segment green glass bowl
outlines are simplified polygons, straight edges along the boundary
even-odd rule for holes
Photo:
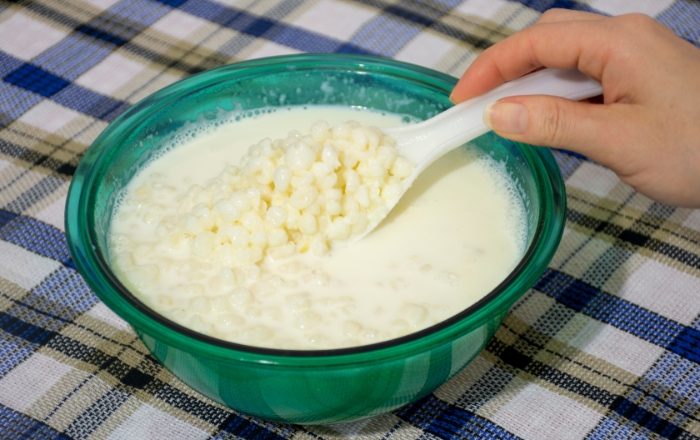
[[[477,303],[441,323],[411,335],[381,343],[346,349],[315,351],[297,351],[256,348],[218,340],[187,329],[149,310],[126,289],[110,269],[108,242],[110,222],[118,195],[135,173],[156,156],[173,133],[191,124],[208,123],[232,112],[245,112],[267,107],[313,104],[357,106],[396,113],[423,120],[451,106],[448,97],[456,78],[417,66],[374,57],[326,54],[275,57],[238,63],[208,71],[178,82],[141,101],[110,124],[87,151],[72,180],[66,206],[66,228],[70,250],[79,271],[104,303],[131,325],[154,356],[183,381],[206,396],[244,413],[276,421],[310,424],[346,421],[388,412],[428,394],[465,366],[486,345],[513,303],[529,289],[546,268],[560,240],[564,222],[565,198],[563,181],[550,151],[511,142],[489,133],[471,143],[469,148],[478,148],[503,163],[516,183],[527,208],[527,252],[520,263],[501,284]]]

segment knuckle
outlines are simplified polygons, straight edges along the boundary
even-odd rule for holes
[[[564,144],[570,128],[569,126],[570,122],[564,115],[564,110],[559,102],[555,101],[552,101],[547,104],[545,109],[541,112],[540,129],[540,133],[546,143],[559,146]]]

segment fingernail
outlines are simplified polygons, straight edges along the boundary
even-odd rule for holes
[[[485,121],[488,126],[495,131],[514,134],[521,134],[526,131],[528,123],[528,116],[526,107],[520,103],[502,102],[497,101],[489,106],[485,112]]]

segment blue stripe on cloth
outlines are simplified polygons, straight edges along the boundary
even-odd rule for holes
[[[10,72],[15,70],[25,62],[12,56],[0,50],[0,77],[4,77],[6,75]],[[2,100],[4,96],[0,95],[0,100]]]
[[[98,302],[97,298],[79,274],[74,270],[61,267],[46,278],[23,299],[25,303],[38,309],[53,313],[59,313],[62,318],[71,321],[94,306]]]
[[[14,200],[6,204],[4,208],[16,212],[22,212],[33,206],[38,202],[46,199],[46,197],[52,194],[66,183],[66,180],[62,177],[58,177],[54,175],[49,175],[34,184],[28,189],[22,193]]]
[[[595,12],[595,10],[587,5],[577,1],[567,0],[520,0],[516,2],[533,9],[542,12],[552,8],[560,8],[584,11]]]
[[[59,262],[70,268],[74,267],[68,249],[65,234],[57,228],[34,218],[21,215],[15,215],[12,219],[3,225],[0,229],[0,239],[17,245],[25,249],[45,257],[47,257]],[[0,218],[6,218],[13,215],[6,210],[0,208]]]
[[[211,440],[221,440],[229,438],[231,434],[235,435],[237,438],[256,439],[282,440],[290,436],[294,433],[290,430],[289,436],[282,436],[268,429],[264,426],[249,419],[235,413],[231,413],[219,427],[221,431]]]
[[[697,24],[700,23],[700,3],[696,0],[675,0],[672,5],[656,17],[660,22],[668,26],[679,36],[698,46],[700,45],[700,26]]]
[[[410,40],[420,33],[420,29],[405,21],[389,16],[380,15],[371,20],[357,31],[350,40],[350,43],[356,46],[364,48],[384,56],[392,56],[399,52]]]
[[[622,416],[665,438],[673,439],[677,438],[683,431],[681,428],[632,402],[622,397],[618,397],[611,406],[612,410]]]
[[[60,309],[52,310],[51,305],[43,301],[31,292],[21,299],[15,299],[13,305],[5,311],[9,315],[17,317],[24,321],[29,322],[41,328],[50,332],[59,332],[72,322],[67,316],[72,315]]]
[[[154,0],[177,9],[180,6],[186,2],[188,0]]]
[[[700,330],[690,327],[685,327],[680,333],[668,346],[669,350],[694,362],[700,364]]]
[[[3,341],[0,344],[0,378],[4,377],[6,374],[33,354],[38,346],[36,345],[29,344],[21,338],[10,334],[3,334],[3,330],[0,330],[0,341]]]
[[[255,37],[259,37],[265,34],[271,29],[275,27],[276,22],[266,18],[260,17],[250,23],[247,27],[241,29],[242,32]]]
[[[17,217],[19,216],[19,214],[9,211],[1,209],[0,210],[0,229],[13,220]]]
[[[448,8],[452,9],[452,8],[456,7],[464,2],[463,0],[434,0],[434,3],[436,3]]]
[[[13,121],[22,116],[25,112],[45,98],[19,87],[0,81],[0,125],[8,125]]]
[[[589,159],[584,155],[570,150],[553,148],[552,151],[555,155],[558,154],[563,155],[581,160],[582,161],[588,161]]]
[[[118,47],[123,45],[127,43],[127,40],[119,36],[114,34],[87,24],[82,24],[75,28],[75,32],[84,34],[98,40],[109,43],[113,45]]]
[[[54,101],[69,108],[107,122],[111,121],[131,106],[129,103],[106,96],[78,85],[73,84],[68,87],[53,97]]]
[[[56,332],[42,328],[31,323],[15,317],[0,310],[0,328],[7,333],[15,336],[33,344],[43,345],[56,336]]]
[[[66,81],[67,86],[50,98],[56,102],[66,107],[83,113],[100,120],[111,121],[128,108],[131,104],[101,94],[88,89]],[[21,85],[14,85],[0,81],[0,124],[6,124],[13,120],[17,119],[29,109],[38,103],[43,99],[41,94],[35,91],[36,85],[31,84],[28,77],[19,78],[17,72],[29,65],[28,73],[35,72],[35,69],[45,72],[40,68],[26,64],[20,64],[19,68],[13,70],[7,76],[14,75],[14,80]],[[5,53],[2,61],[16,62],[16,59]],[[46,72],[49,77],[56,77],[49,72]],[[9,121],[5,122],[3,118],[10,117]]]
[[[639,394],[655,396],[651,404],[658,408],[658,402],[662,402],[666,405],[671,406],[679,413],[682,411],[677,408],[685,408],[686,412],[682,415],[688,418],[693,414],[700,414],[700,371],[697,364],[686,359],[674,353],[664,353],[646,373],[637,382],[637,387],[641,390]]]
[[[40,439],[69,440],[71,437],[65,435],[42,422],[20,413],[0,404],[0,427],[3,427],[2,434],[3,438],[14,439]]]
[[[276,26],[264,37],[282,45],[295,48],[302,51],[315,53],[336,52],[359,54],[370,54],[371,52],[352,44],[336,42],[328,38],[319,39],[319,34],[317,34],[292,27],[280,27]]]
[[[689,351],[692,343],[697,343],[696,333],[686,331],[689,327],[685,327],[678,323],[620,298],[605,292],[585,282],[562,272],[549,268],[537,283],[535,288],[576,311],[618,328],[687,358],[694,358],[698,355]]]
[[[344,44],[340,41],[325,36],[320,34],[266,18],[253,15],[241,10],[215,3],[209,0],[204,0],[196,2],[188,2],[182,5],[181,9],[193,15],[234,30],[250,35],[263,38],[304,52],[334,52],[342,47],[354,53],[369,54],[370,52],[359,47]]]
[[[87,38],[83,38],[73,35],[69,35],[60,42],[43,52],[33,60],[33,63],[67,80],[74,80],[104,59],[112,52],[113,48],[105,46]]]
[[[637,440],[649,440],[650,434],[644,430],[640,430],[639,427],[631,423],[626,419],[614,413],[602,419],[599,424],[586,436],[586,440],[610,440],[614,439]]]
[[[116,20],[124,20],[141,25],[144,29],[149,26],[172,10],[173,9],[154,0],[131,0],[129,1],[119,1],[108,9],[108,13],[116,15]]]
[[[29,63],[25,63],[16,69],[5,75],[4,80],[6,82],[46,97],[51,97],[68,86],[70,82],[39,67]]]
[[[520,438],[492,422],[470,411],[455,406],[441,400],[431,394],[420,400],[398,410],[394,413],[399,417],[429,433],[443,439],[480,438],[516,439]]]
[[[553,150],[552,152],[559,168],[561,173],[564,180],[568,179],[581,165],[585,160],[570,154],[563,150]]]

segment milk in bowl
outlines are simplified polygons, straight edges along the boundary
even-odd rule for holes
[[[399,115],[341,106],[302,106],[266,110],[185,131],[171,141],[172,145],[138,172],[121,195],[110,226],[110,255],[116,275],[145,304],[163,316],[193,330],[218,339],[251,346],[297,350],[333,349],[361,346],[393,339],[428,328],[468,308],[496,287],[516,267],[525,250],[524,204],[503,166],[483,153],[461,148],[446,155],[425,171],[377,229],[358,241],[354,239],[399,193],[401,181],[410,174],[412,165],[400,156],[380,129],[404,123]]]

